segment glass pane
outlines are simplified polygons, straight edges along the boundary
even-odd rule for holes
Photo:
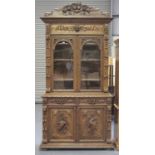
[[[73,62],[69,61],[54,61],[54,80],[60,80],[58,79],[62,80],[73,79]]]
[[[72,59],[73,57],[73,52],[71,46],[68,42],[64,41],[62,41],[58,43],[55,48],[54,55],[54,59]]]
[[[83,47],[82,51],[81,52],[81,89],[100,89],[100,51],[97,44],[93,42],[87,42]]]
[[[85,80],[87,81],[81,81],[81,88],[84,89],[99,89],[100,85],[100,81],[91,81]]]
[[[87,42],[83,47],[82,53],[81,56],[82,59],[87,59],[85,60],[90,59],[95,59],[93,60],[98,59],[100,58],[100,52],[97,44],[93,42]]]
[[[56,45],[54,53],[54,89],[73,89],[73,52],[71,46],[68,42],[62,41]]]
[[[100,63],[98,60],[97,62],[91,61],[83,61],[85,62],[81,62],[81,79],[95,79],[99,80],[100,78]]]
[[[54,81],[54,88],[57,89],[73,89],[73,81]]]

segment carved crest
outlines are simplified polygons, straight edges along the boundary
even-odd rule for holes
[[[79,15],[84,16],[95,15],[102,16],[100,15],[109,16],[109,13],[101,11],[97,8],[86,5],[84,5],[81,3],[73,3],[69,5],[67,5],[59,9],[57,7],[54,11],[48,12],[46,12],[45,15],[46,17],[55,16],[72,16],[76,15],[77,16]]]

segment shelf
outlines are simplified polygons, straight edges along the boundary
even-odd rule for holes
[[[91,59],[87,58],[89,59],[83,59],[80,61],[100,61],[100,59]]]
[[[96,89],[97,88],[93,89],[82,89],[81,87],[80,91],[83,92],[81,91],[86,92],[91,92],[95,91],[96,94],[96,91],[99,92],[102,90],[100,88]]]
[[[73,59],[54,59],[54,61],[73,61]]]
[[[81,81],[100,81],[100,79],[81,79]]]
[[[54,79],[54,81],[73,81],[73,79]]]

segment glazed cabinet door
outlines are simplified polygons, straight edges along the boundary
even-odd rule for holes
[[[80,106],[78,110],[78,120],[79,126],[78,130],[79,140],[81,142],[96,142],[94,141],[100,142],[104,142],[106,137],[105,138],[106,120],[106,111],[105,107],[101,106],[103,107],[85,106]]]
[[[103,84],[102,68],[103,56],[102,39],[103,39],[102,36],[79,36],[79,44],[80,66],[79,64],[80,70],[79,68],[80,75],[79,80],[80,78],[80,90],[83,91],[101,91],[102,89]]]
[[[76,59],[75,61],[76,55],[76,38],[72,36],[53,36],[52,39],[52,46],[53,44],[52,53],[52,76],[53,74],[52,79],[52,90],[55,91],[71,91],[75,90],[76,78],[75,74],[76,72]]]
[[[49,108],[48,113],[48,136],[49,142],[74,142],[75,140],[75,120],[76,122],[75,116],[74,107],[70,106],[66,106],[64,107],[55,107]]]

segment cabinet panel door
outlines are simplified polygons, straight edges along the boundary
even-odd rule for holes
[[[105,132],[106,126],[105,128],[106,122],[105,124],[106,118],[106,111],[104,107],[94,107],[86,106],[84,107],[80,107],[79,110],[78,114],[79,114],[78,120],[79,124],[79,128],[78,132],[79,136],[79,140],[80,142],[89,141],[101,141],[101,142],[105,141]]]
[[[70,107],[57,108],[59,107],[53,108],[53,107],[49,109],[49,128],[48,130],[50,142],[61,141],[66,142],[70,141],[73,142],[75,138],[75,121],[75,117],[74,108]]]

